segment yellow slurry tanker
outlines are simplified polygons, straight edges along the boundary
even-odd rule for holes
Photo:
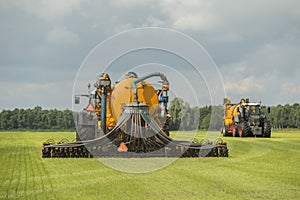
[[[88,105],[82,112],[76,113],[76,127],[77,133],[76,142],[57,144],[50,144],[50,142],[44,142],[42,149],[42,157],[46,158],[51,157],[199,157],[212,156],[217,157],[219,156],[228,157],[228,151],[226,143],[219,139],[214,142],[199,143],[175,140],[169,137],[169,127],[168,100],[169,82],[164,74],[157,72],[139,78],[135,72],[130,72],[125,75],[126,78],[112,86],[110,76],[105,73],[98,77],[95,86],[94,92],[90,92],[86,95],[79,95],[75,96],[75,103],[80,103],[80,96],[86,96],[90,99]],[[161,86],[158,90],[146,80],[154,77],[160,78]]]

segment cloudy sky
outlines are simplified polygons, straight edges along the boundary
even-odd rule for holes
[[[147,1],[131,0],[92,1],[88,0],[22,0],[16,1],[0,0],[0,94],[0,110],[19,107],[26,108],[39,105],[45,108],[71,108],[73,84],[77,71],[85,58],[94,47],[107,38],[117,33],[131,29],[145,27],[160,27],[174,29],[192,37],[206,49],[220,70],[225,87],[226,95],[237,101],[242,97],[247,96],[254,100],[262,100],[265,105],[273,105],[300,102],[300,2],[296,0],[266,0],[262,1],[254,0],[249,1],[227,0],[223,1],[211,0],[186,1],[164,0],[151,0]]]

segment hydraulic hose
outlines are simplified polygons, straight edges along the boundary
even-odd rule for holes
[[[103,88],[101,102],[101,125],[104,135],[106,134],[106,102],[107,92],[106,88]]]
[[[161,73],[157,72],[153,72],[155,73],[152,73],[143,77],[137,79],[131,82],[131,85],[134,91],[134,102],[137,103],[138,103],[138,96],[137,83],[142,82],[144,80],[148,79],[152,77],[159,76],[163,82],[163,84],[168,85],[169,85],[169,83],[165,75]]]

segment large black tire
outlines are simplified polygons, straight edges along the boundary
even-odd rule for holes
[[[230,134],[228,132],[228,126],[224,126],[222,129],[222,132],[223,136],[230,136]]]
[[[271,136],[271,127],[270,122],[264,122],[263,133],[263,137],[270,138]]]
[[[251,136],[251,129],[247,122],[243,122],[242,125],[242,135],[240,136],[244,137],[248,137]]]

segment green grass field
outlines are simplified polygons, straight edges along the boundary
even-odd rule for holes
[[[5,132],[0,133],[0,199],[94,199],[300,199],[300,131],[290,131],[288,132],[274,132],[271,138],[235,138],[227,137],[223,139],[228,143],[230,158],[183,158],[160,170],[148,173],[139,174],[127,173],[114,170],[102,164],[95,159],[78,158],[56,159],[41,159],[41,143],[50,137],[58,141],[63,138],[74,139],[75,133],[69,133]],[[199,133],[199,137],[203,137],[205,133]]]

